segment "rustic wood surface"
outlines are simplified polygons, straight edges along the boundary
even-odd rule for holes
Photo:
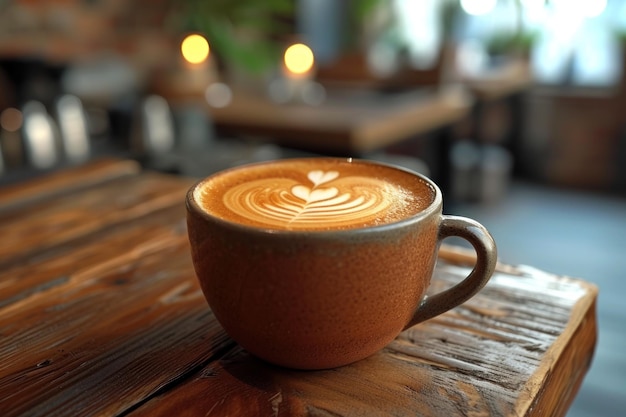
[[[33,181],[0,188],[0,211],[7,210],[34,199],[43,199],[58,193],[67,192],[80,188],[88,187],[97,183],[106,181],[112,178],[135,174],[140,170],[139,165],[133,161],[126,160],[102,159],[87,165],[81,166],[71,170],[63,170],[49,175],[42,181]]]
[[[193,181],[149,172],[103,178],[86,189],[72,180],[41,198],[21,200],[20,208],[0,212],[0,416],[160,416],[229,416],[238,415],[281,416],[303,415],[314,416],[394,415],[429,416],[564,416],[589,366],[596,342],[595,287],[581,280],[551,275],[530,267],[501,265],[489,284],[472,300],[445,314],[407,330],[380,353],[352,365],[327,371],[293,371],[269,365],[248,355],[224,334],[208,307],[197,284],[189,256],[184,217],[183,195]],[[467,275],[474,255],[458,248],[443,246],[431,291],[438,291]],[[46,177],[28,187],[44,187],[57,181]],[[65,178],[82,179],[67,172]],[[9,199],[4,207],[14,207]]]

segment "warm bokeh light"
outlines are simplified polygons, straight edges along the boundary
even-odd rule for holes
[[[208,58],[210,51],[209,43],[204,37],[198,34],[188,35],[181,43],[181,53],[186,61],[192,64],[199,64],[203,62]]]
[[[21,111],[15,108],[6,108],[0,115],[0,127],[5,130],[10,132],[14,132],[18,130],[22,127],[23,120],[23,116]]]
[[[305,74],[312,69],[314,62],[314,56],[312,50],[304,44],[298,43],[287,48],[284,55],[284,60],[285,66],[291,73],[299,75]]]
[[[207,101],[212,107],[221,108],[228,106],[231,103],[233,94],[230,88],[227,84],[221,83],[213,83],[207,87],[205,91],[205,97]]]

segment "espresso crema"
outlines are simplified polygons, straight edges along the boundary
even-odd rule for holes
[[[279,230],[321,230],[350,229],[392,223],[411,216],[427,208],[434,201],[435,191],[429,183],[410,173],[392,167],[348,159],[311,158],[279,161],[227,170],[206,179],[194,190],[194,198],[198,205],[210,214],[225,220],[246,225]]]

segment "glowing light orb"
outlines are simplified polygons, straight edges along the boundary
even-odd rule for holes
[[[210,51],[209,43],[203,36],[196,34],[186,36],[181,44],[181,53],[186,61],[192,64],[199,64],[203,62],[208,58]]]
[[[314,56],[312,51],[308,46],[298,43],[287,48],[284,55],[284,60],[285,66],[292,74],[302,75],[310,71],[314,63]]]

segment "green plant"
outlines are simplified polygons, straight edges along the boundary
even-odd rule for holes
[[[486,50],[490,56],[504,55],[509,53],[522,52],[526,52],[530,50],[535,42],[538,36],[536,32],[526,31],[513,33],[495,33],[485,41]]]
[[[294,2],[290,0],[186,0],[177,4],[181,13],[181,26],[184,31],[195,31],[205,34],[209,40],[212,49],[221,61],[249,73],[261,73],[276,63],[279,58],[281,45],[275,40],[288,33],[292,29],[290,24],[294,10]]]
[[[285,45],[280,41],[294,32],[296,0],[185,0],[178,2],[171,0],[172,5],[179,13],[180,18],[179,27],[184,31],[194,31],[202,33],[208,38],[212,49],[221,61],[228,66],[253,74],[259,74],[276,65],[280,60]],[[375,9],[382,0],[349,0],[350,10],[345,24],[349,27],[358,27]],[[360,32],[348,30],[349,36]]]

